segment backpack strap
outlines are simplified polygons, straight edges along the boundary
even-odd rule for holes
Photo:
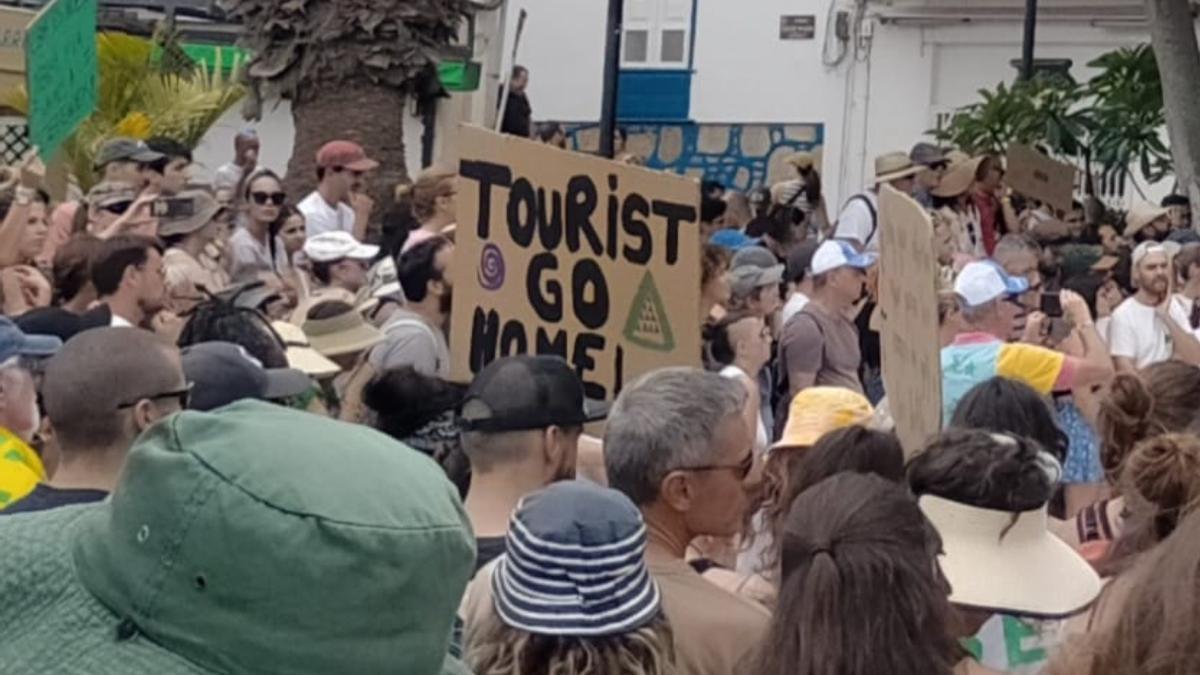
[[[860,193],[850,198],[847,204],[857,201],[861,201],[867,209],[871,217],[872,226],[867,238],[863,243],[863,248],[866,249],[876,234],[878,229],[878,213],[876,208],[866,194]]]

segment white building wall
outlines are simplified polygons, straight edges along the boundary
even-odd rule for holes
[[[869,37],[834,67],[822,62],[832,4],[847,5],[840,0],[699,0],[697,8],[690,118],[698,123],[819,123],[824,125],[823,171],[829,204],[839,204],[870,180],[874,156],[884,152],[907,149],[935,125],[937,114],[978,100],[976,90],[1014,79],[1015,71],[1009,62],[1020,54],[1021,26],[1019,21],[976,22],[969,24],[890,24],[879,21],[891,9],[874,7],[867,14]],[[506,9],[503,72],[511,68],[513,41],[521,9],[528,13],[516,60],[531,70],[530,97],[536,119],[594,123],[600,115],[604,51],[605,2],[598,0],[510,0]],[[1090,77],[1086,63],[1105,51],[1147,40],[1145,29],[1056,21],[1038,25],[1037,57],[1073,59],[1076,79]],[[250,125],[264,138],[262,164],[283,171],[290,156],[293,128],[289,105],[285,101],[276,108],[267,105],[262,122],[247,124],[234,109],[225,115],[197,150],[198,161],[212,169],[229,160],[234,133]],[[813,40],[783,41],[778,38],[781,14],[810,14],[816,16],[816,34]],[[409,172],[420,169],[420,122],[410,116],[405,127]],[[479,105],[444,104],[438,137],[445,139],[455,116],[479,118]],[[443,161],[452,159],[453,149],[438,147]],[[497,82],[486,79],[482,87],[494,88]]]

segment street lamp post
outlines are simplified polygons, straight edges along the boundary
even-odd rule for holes
[[[1034,57],[1035,37],[1038,6],[1038,0],[1026,0],[1026,9],[1025,13],[1021,68],[1020,75],[1022,80],[1032,80],[1034,73]]]
[[[601,113],[600,120],[600,134],[599,151],[602,156],[612,158],[614,154],[614,143],[617,120],[618,79],[619,75],[623,17],[623,0],[608,0],[605,55]]]

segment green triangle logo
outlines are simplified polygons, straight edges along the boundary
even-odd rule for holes
[[[623,335],[630,342],[638,346],[656,351],[671,352],[675,346],[673,334],[661,296],[648,270],[643,278],[635,295],[624,328]]]

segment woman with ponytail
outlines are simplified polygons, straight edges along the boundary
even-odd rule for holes
[[[1108,393],[1101,402],[1098,423],[1102,440],[1101,459],[1109,483],[1113,488],[1113,496],[1083,509],[1076,518],[1075,530],[1066,537],[1091,559],[1099,563],[1107,556],[1110,544],[1121,536],[1128,513],[1123,478],[1128,461],[1138,443],[1167,433],[1200,432],[1200,368],[1178,361],[1168,361],[1147,367],[1138,374],[1121,373],[1112,380]]]
[[[757,378],[760,372],[770,360],[773,339],[770,326],[759,316],[742,312],[735,312],[727,315],[716,323],[704,327],[703,342],[705,349],[705,362],[724,377],[736,380],[747,390],[750,401],[746,408],[747,421],[754,424],[756,429],[755,451],[765,454],[770,439],[760,412],[761,401]]]
[[[976,666],[963,662],[967,655],[951,629],[953,612],[948,598],[949,588],[937,565],[941,540],[903,486],[874,475],[838,473],[800,494],[788,512],[780,541],[782,570],[778,602],[769,632],[753,659],[741,671],[747,675],[879,675],[941,675],[981,672]]]

